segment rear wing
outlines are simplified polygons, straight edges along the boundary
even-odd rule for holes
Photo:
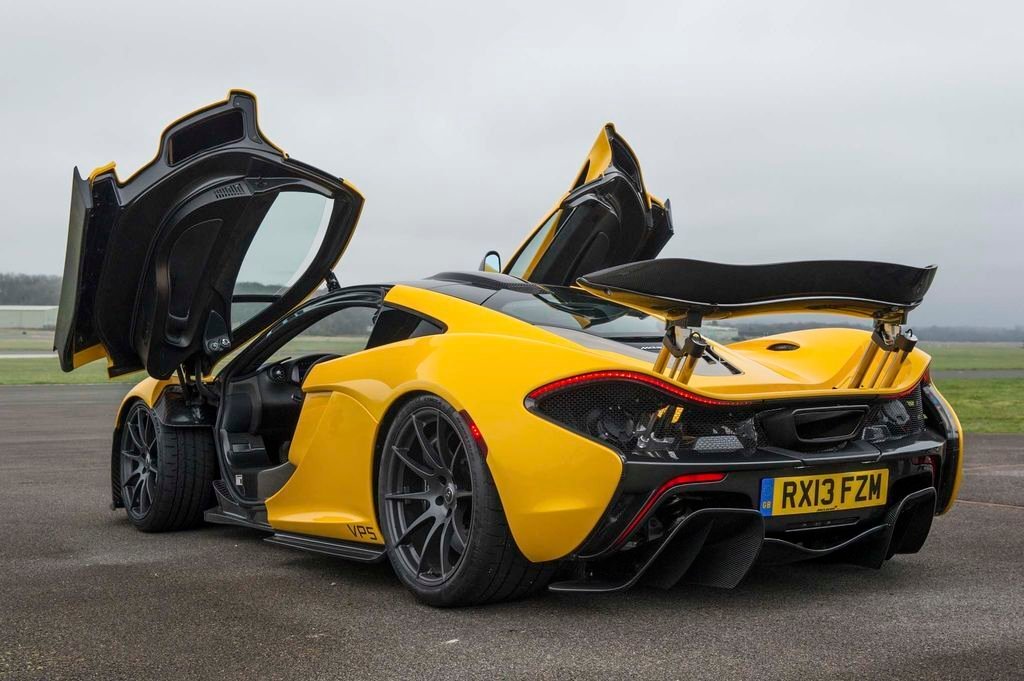
[[[670,356],[675,358],[668,376],[687,383],[697,360],[707,346],[697,333],[680,334],[681,327],[699,327],[703,321],[762,314],[795,313],[833,313],[872,319],[876,328],[852,377],[850,387],[888,387],[917,341],[910,332],[903,333],[899,325],[906,323],[909,312],[920,305],[934,278],[936,266],[921,268],[882,262],[834,260],[748,265],[733,265],[686,259],[665,259],[634,262],[602,270],[580,277],[576,284],[593,294],[666,320],[665,345],[655,364],[655,371],[664,372]],[[886,352],[879,364],[874,361],[879,350]],[[877,365],[870,378],[866,374],[873,365]]]
[[[921,303],[935,275],[936,266],[920,268],[888,263],[857,261],[811,261],[754,265],[733,265],[686,259],[662,259],[635,262],[598,271],[581,277],[577,283],[595,295],[641,310],[668,321],[685,320],[685,326],[700,326],[702,321],[763,314],[807,312],[816,313],[835,313],[869,318],[895,324],[905,323],[907,314]]]

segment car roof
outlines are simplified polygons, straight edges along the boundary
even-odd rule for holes
[[[474,271],[454,271],[452,272],[443,272],[421,280],[397,282],[405,285],[438,292],[477,304],[483,304],[491,297],[501,291],[514,291],[526,294],[537,294],[546,292],[547,287],[528,282],[513,276],[497,273]]]

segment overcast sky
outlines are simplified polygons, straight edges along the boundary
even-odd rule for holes
[[[161,128],[180,115],[223,97],[231,86],[251,89],[260,97],[262,130],[294,157],[351,180],[368,198],[359,229],[338,271],[343,284],[418,277],[449,269],[475,269],[484,250],[495,248],[506,257],[569,184],[604,121],[613,121],[639,155],[650,191],[673,202],[677,235],[662,254],[738,263],[824,258],[877,259],[940,267],[928,301],[912,319],[920,324],[1024,325],[1024,4],[1017,2],[684,2],[541,2],[388,3],[184,2],[6,3],[0,30],[0,136],[5,161],[0,168],[0,271],[60,274],[63,264],[71,170],[117,161],[122,178],[152,157]]]

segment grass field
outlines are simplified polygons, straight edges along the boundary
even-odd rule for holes
[[[1024,370],[1024,344],[1004,343],[922,343],[921,348],[933,357],[932,368],[937,371],[948,370]]]
[[[137,382],[145,375],[135,374],[108,380],[105,362],[93,362],[71,373],[66,374],[61,371],[56,358],[28,358],[24,359],[0,359],[0,385],[57,384],[82,384],[105,383],[111,380],[119,382]]]
[[[937,380],[936,385],[957,412],[965,431],[970,432],[1024,432],[1024,379],[958,379]]]
[[[8,351],[24,351],[47,352],[52,350],[54,334],[52,330],[20,329],[0,329],[0,353]]]
[[[138,382],[145,374],[137,373],[112,379],[107,378],[105,361],[93,362],[70,373],[62,373],[56,358],[0,358],[0,385],[57,384],[79,384],[102,383],[112,380],[118,382]],[[340,337],[303,337],[289,342],[274,355],[273,360],[316,353],[348,354],[363,348],[366,342],[366,338]],[[9,334],[0,337],[0,353],[7,351],[39,351],[52,349],[52,338],[46,341],[45,349],[38,347],[39,339],[30,337],[25,340]]]
[[[966,430],[970,432],[1024,432],[1024,378],[973,378],[937,379],[937,384],[956,409]],[[932,368],[937,371],[950,370],[1024,370],[1024,346],[1007,343],[929,343],[921,345],[933,358]],[[69,374],[60,371],[56,359],[46,358],[0,359],[0,385],[60,383],[102,383],[108,381],[104,362],[95,362]],[[307,337],[294,340],[277,353],[276,358],[323,352],[346,354],[361,348],[366,339],[343,337]],[[0,352],[44,352],[52,349],[52,331],[38,331],[0,330]],[[134,382],[140,380],[142,373],[113,379],[119,382]]]

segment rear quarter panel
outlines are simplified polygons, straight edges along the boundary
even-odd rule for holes
[[[314,429],[313,435],[297,432],[295,442],[310,441],[294,454],[299,458],[295,484],[305,469],[317,471],[303,487],[311,492],[304,506],[296,492],[291,515],[302,513],[307,519],[359,518],[380,536],[374,505],[375,450],[386,434],[380,426],[403,397],[424,392],[435,394],[468,413],[482,432],[488,451],[486,461],[498,491],[515,541],[526,557],[536,562],[558,559],[570,553],[584,541],[605,510],[619,483],[623,466],[618,453],[529,413],[523,399],[532,389],[563,376],[621,365],[602,353],[590,352],[575,344],[494,311],[435,292],[407,287],[394,287],[386,300],[441,319],[449,328],[444,334],[413,339],[369,350],[318,365],[302,387],[310,399],[328,392],[330,401],[350,400],[366,413],[364,418],[348,418],[351,429],[340,427],[332,420],[346,418],[342,413],[327,413],[317,420],[300,418],[300,429]],[[283,500],[293,481],[267,503],[270,524],[278,528],[288,521]],[[336,528],[319,531],[315,520],[304,532],[348,538]],[[334,496],[312,493],[315,485],[334,490]]]

